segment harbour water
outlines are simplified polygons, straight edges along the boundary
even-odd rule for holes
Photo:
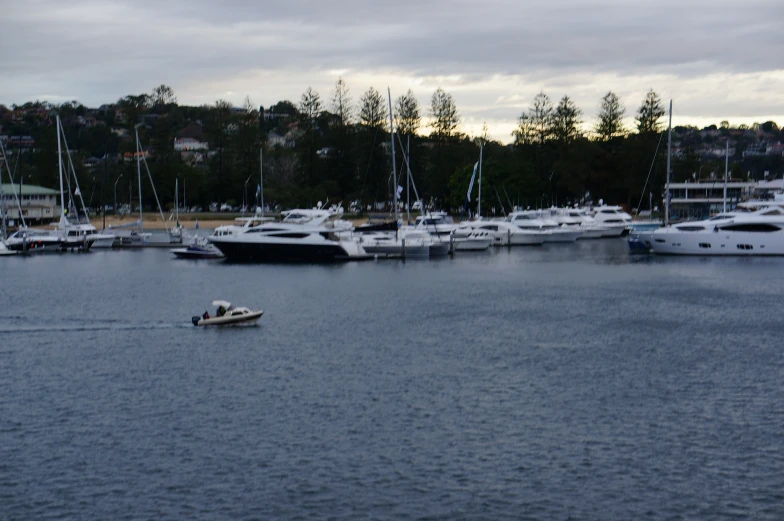
[[[630,258],[623,239],[491,251],[428,261],[385,261],[323,266],[258,265],[173,260],[167,250],[115,251],[2,259],[0,294],[0,519],[233,519],[757,519],[784,519],[784,322],[781,317],[784,258]],[[219,298],[266,311],[258,327],[209,330],[192,327],[190,320]]]

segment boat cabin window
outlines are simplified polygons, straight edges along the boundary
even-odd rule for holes
[[[617,213],[613,210],[601,210],[601,212],[599,213],[606,214],[611,214],[613,215]]]
[[[677,226],[677,229],[681,231],[693,232],[694,231],[703,231],[706,229],[702,226],[690,226],[686,225],[688,226]]]
[[[781,230],[780,228],[774,225],[765,223],[756,223],[752,224],[730,224],[719,227],[723,231],[748,232],[776,232]]]

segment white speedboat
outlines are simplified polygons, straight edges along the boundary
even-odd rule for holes
[[[187,259],[217,259],[225,257],[216,247],[208,242],[206,238],[195,237],[192,243],[187,248],[177,248],[169,250],[178,258]]]
[[[263,314],[263,311],[253,311],[245,307],[235,307],[230,302],[221,300],[215,300],[212,304],[217,307],[216,316],[210,316],[207,311],[201,316],[192,316],[192,322],[194,326],[228,326],[253,324],[259,320]]]

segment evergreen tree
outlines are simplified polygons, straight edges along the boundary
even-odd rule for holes
[[[432,119],[430,125],[433,129],[431,135],[439,140],[446,140],[455,136],[459,120],[459,116],[456,105],[452,96],[439,87],[434,93],[431,99],[430,115]]]
[[[316,149],[316,133],[318,126],[318,119],[322,112],[322,103],[319,94],[309,86],[301,98],[300,107],[299,106],[301,128],[304,132],[306,177],[305,175],[305,185],[309,187],[314,178],[314,172]]]
[[[599,113],[595,131],[601,141],[608,141],[615,137],[624,136],[626,132],[623,126],[623,118],[625,113],[625,109],[622,105],[619,97],[610,90],[601,100]]]
[[[338,126],[343,127],[350,125],[353,119],[353,113],[351,105],[350,89],[346,84],[342,77],[340,77],[335,84],[332,100],[332,111],[336,118]]]
[[[636,118],[637,124],[637,129],[639,134],[652,133],[660,133],[662,125],[659,120],[666,114],[665,110],[661,103],[661,100],[654,90],[650,89],[638,110],[638,114]]]
[[[535,137],[535,142],[541,145],[550,140],[553,136],[553,119],[554,111],[552,103],[548,95],[541,91],[534,99],[532,107],[529,110],[529,116]]]
[[[397,131],[404,136],[410,136],[416,134],[421,124],[421,119],[419,105],[415,97],[413,92],[409,89],[406,94],[401,96],[397,99],[395,121]]]
[[[580,126],[583,122],[581,118],[582,112],[576,105],[572,99],[565,95],[559,102],[553,114],[553,135],[555,140],[562,144],[569,144],[581,136]]]
[[[380,93],[371,86],[367,92],[362,95],[360,102],[360,125],[367,129],[378,130],[382,129],[386,126],[386,122],[388,115],[388,110]]]

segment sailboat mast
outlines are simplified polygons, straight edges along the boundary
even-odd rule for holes
[[[140,142],[138,132],[138,124],[135,129],[136,144],[137,162],[138,192],[139,190],[139,209],[140,217],[139,222],[142,233],[144,229],[143,226],[142,189],[141,176],[141,161]]]
[[[264,215],[264,203],[263,180],[263,145],[260,149],[260,182],[259,186],[260,196],[261,212],[262,218]]]
[[[7,207],[2,186],[2,171],[0,168],[0,220],[2,223],[2,236],[0,236],[0,240],[6,239],[7,233]],[[2,156],[4,162],[8,161],[3,150]]]
[[[56,118],[57,134],[58,156],[59,180],[60,191],[61,199],[61,221],[65,214],[64,190],[63,187],[63,172],[61,142],[60,136],[61,126],[59,115],[57,115]]]
[[[482,183],[482,171],[483,149],[483,140],[480,143],[480,151],[479,170],[479,174],[478,197],[477,218],[481,218],[481,197],[482,191],[481,193]]]
[[[179,224],[179,195],[178,197],[179,192],[178,183],[179,179],[177,178],[176,177],[175,194],[175,215],[176,223]]]
[[[727,195],[728,173],[729,141],[728,139],[726,144],[725,161],[725,171],[723,193],[723,212],[727,212]]]
[[[388,87],[388,101],[390,125],[390,134],[392,150],[392,166],[393,182],[394,204],[395,215],[396,233],[396,240],[398,236],[397,226],[398,228],[398,206],[397,208],[398,195],[396,169],[395,149],[394,134],[393,115],[391,101],[391,93]]]
[[[671,148],[672,116],[672,100],[670,100],[669,111],[668,136],[667,172],[666,180],[665,201],[665,226],[669,226],[670,202],[670,183],[671,161]]]
[[[406,177],[406,186],[407,204],[406,206],[407,220],[406,224],[409,225],[411,221],[410,220],[410,177],[408,174]],[[406,159],[406,165],[410,160],[410,135],[407,136]]]

